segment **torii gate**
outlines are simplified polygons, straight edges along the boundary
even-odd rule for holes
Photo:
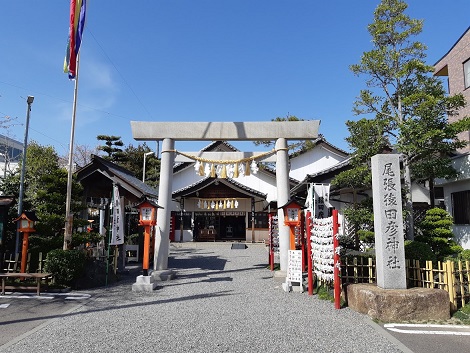
[[[157,212],[157,225],[160,235],[155,241],[155,249],[154,270],[168,270],[170,220],[170,206],[172,191],[172,174],[175,157],[174,141],[196,141],[201,140],[213,141],[217,140],[230,141],[260,141],[264,140],[271,141],[275,139],[277,201],[278,205],[285,205],[289,200],[289,164],[287,140],[301,140],[314,139],[318,137],[319,120],[312,121],[262,122],[156,122],[130,121],[134,140],[149,141],[162,141],[160,178],[158,204],[164,208]],[[289,236],[289,227],[285,226],[283,222],[279,222],[280,272],[286,272],[288,264]],[[231,152],[223,152],[220,159],[230,159]],[[278,212],[278,220],[284,219],[282,207]],[[193,152],[193,154],[202,157],[201,153]]]

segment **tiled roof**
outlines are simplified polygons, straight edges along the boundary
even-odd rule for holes
[[[96,155],[92,155],[92,159],[90,163],[77,171],[76,173],[79,180],[87,175],[93,171],[93,170],[102,169],[106,170],[115,176],[123,183],[127,184],[132,188],[139,191],[142,195],[135,195],[139,197],[143,195],[149,197],[154,198],[158,197],[158,191],[154,188],[146,184],[139,179],[134,176],[130,171],[124,168],[102,158]]]

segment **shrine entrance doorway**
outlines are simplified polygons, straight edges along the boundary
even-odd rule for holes
[[[246,212],[240,212],[195,212],[194,232],[193,236],[195,241],[246,241],[246,230],[247,226],[246,221]],[[235,213],[237,215],[231,215]]]

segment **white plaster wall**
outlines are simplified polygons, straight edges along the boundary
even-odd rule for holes
[[[470,154],[466,154],[458,158],[453,159],[453,167],[457,170],[459,171],[459,176],[456,178],[459,180],[469,180],[470,178]]]
[[[4,163],[6,162],[0,162],[0,178],[3,178],[4,176],[14,172],[18,169],[18,162],[10,162],[6,164]]]
[[[314,148],[294,158],[290,159],[290,171],[289,175],[290,177],[300,181],[304,179],[306,175],[316,173],[331,167],[348,158],[338,154],[337,154],[330,150],[325,148],[321,143]]]
[[[185,187],[193,184],[203,179],[204,177],[199,176],[194,168],[192,166],[190,167],[173,174],[172,187],[172,191],[178,190]]]
[[[255,175],[251,174],[248,176],[240,176],[234,179],[237,182],[253,189],[267,194],[267,202],[277,199],[276,176],[260,171]],[[189,167],[174,174],[172,188],[175,191],[197,182],[205,178],[198,175],[193,167]]]
[[[458,175],[456,178],[448,179],[435,179],[435,186],[441,186],[445,187],[449,184],[460,181],[466,181],[470,183],[470,154],[465,154],[467,155],[462,155],[452,160],[452,166],[458,171]]]
[[[251,174],[248,176],[241,176],[235,179],[234,180],[246,186],[259,191],[268,195],[265,201],[269,202],[277,199],[277,193],[276,180],[274,175],[268,174],[264,172],[259,172],[255,175]]]
[[[459,174],[456,178],[448,180],[443,179],[439,179],[435,181],[436,186],[442,186],[444,191],[444,203],[447,211],[452,215],[453,213],[452,199],[451,194],[456,192],[470,190],[470,155],[466,154],[453,159],[452,164],[455,169],[458,170]],[[453,231],[456,241],[465,249],[470,249],[470,225],[453,225]]]
[[[456,241],[465,249],[470,249],[470,226],[466,225],[454,225],[453,227],[453,231]]]
[[[452,216],[453,210],[452,199],[451,194],[456,192],[468,190],[470,187],[470,182],[467,180],[463,180],[444,185],[444,202],[447,210]],[[470,249],[470,225],[454,225],[453,229],[456,240],[461,246],[467,249]]]
[[[254,234],[254,242],[263,242],[267,244],[268,244],[269,240],[269,231],[266,229],[255,229]],[[246,233],[246,241],[249,242],[253,241],[252,238],[252,232],[251,228],[247,228]]]
[[[428,203],[429,205],[429,189],[422,185],[423,184],[412,183],[411,192],[412,190],[412,201],[415,203]]]

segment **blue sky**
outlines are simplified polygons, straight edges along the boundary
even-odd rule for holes
[[[362,0],[353,1],[273,0],[146,0],[131,1],[89,0],[86,26],[81,50],[75,144],[97,146],[97,134],[120,135],[124,143],[137,145],[131,134],[130,121],[268,121],[279,116],[293,115],[308,120],[321,119],[320,131],[331,143],[348,151],[345,139],[349,134],[343,122],[357,118],[352,113],[353,103],[360,90],[365,87],[365,77],[354,77],[348,66],[357,63],[362,53],[371,48],[367,25],[373,21],[373,11],[380,1]],[[31,114],[29,138],[43,145],[53,145],[61,156],[67,154],[70,135],[74,84],[62,71],[68,31],[69,1],[43,0],[0,1],[0,116],[17,117],[16,125],[0,132],[18,140],[23,141],[28,94],[35,96]],[[469,26],[470,4],[468,0],[410,0],[407,13],[414,18],[424,19],[424,29],[418,39],[428,46],[428,63],[433,64],[445,54]],[[176,148],[183,151],[198,150],[208,142],[190,143],[177,142]],[[236,146],[245,151],[261,149],[245,142]]]

